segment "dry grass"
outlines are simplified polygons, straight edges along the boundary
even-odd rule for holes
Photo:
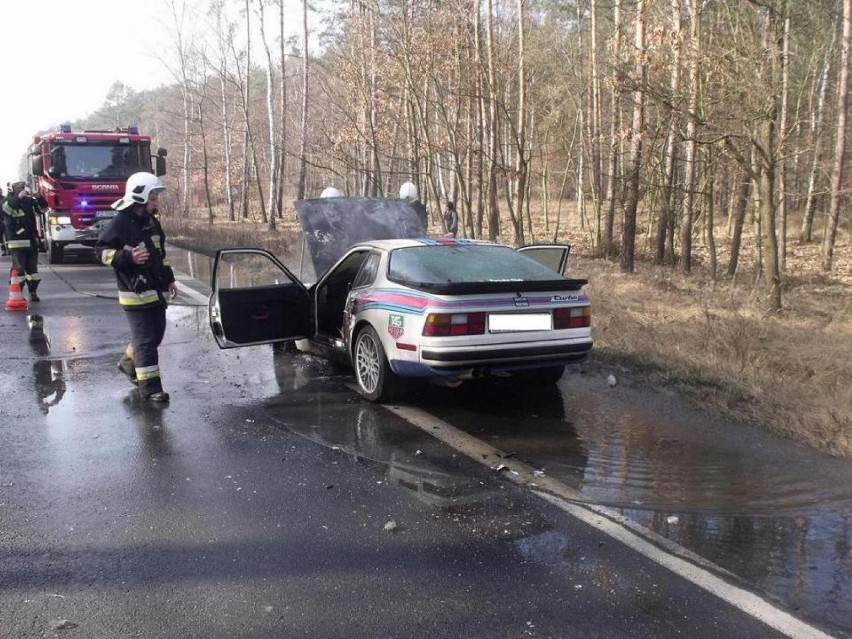
[[[835,255],[835,270],[830,278],[819,273],[819,245],[799,245],[790,239],[786,270],[783,313],[771,315],[763,311],[762,290],[751,275],[732,281],[713,282],[706,269],[707,257],[698,245],[694,273],[688,276],[640,260],[633,275],[622,274],[616,263],[592,257],[587,232],[573,226],[561,230],[558,241],[572,243],[571,274],[589,278],[587,289],[593,302],[593,323],[596,342],[592,366],[612,371],[631,383],[672,386],[706,408],[742,422],[760,426],[815,447],[831,455],[850,458],[852,454],[852,321],[849,308],[852,289],[852,250],[848,230],[842,229]],[[229,246],[262,246],[276,252],[285,253],[299,235],[292,213],[275,234],[258,224],[188,222],[165,218],[166,231],[175,239],[202,249]],[[754,256],[742,255],[739,273],[753,273]],[[553,237],[538,220],[537,235]],[[727,263],[727,255],[719,254],[720,271]]]

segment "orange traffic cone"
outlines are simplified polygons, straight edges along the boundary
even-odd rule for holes
[[[11,274],[9,292],[9,297],[5,305],[5,311],[28,311],[28,305],[26,300],[23,296],[17,273],[12,269]]]

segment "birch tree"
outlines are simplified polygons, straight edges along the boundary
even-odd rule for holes
[[[837,93],[837,112],[836,141],[831,182],[830,205],[826,231],[823,244],[821,267],[824,273],[831,273],[840,213],[844,167],[846,152],[846,128],[848,114],[850,49],[852,45],[852,0],[843,0],[843,18],[841,44],[841,55]]]

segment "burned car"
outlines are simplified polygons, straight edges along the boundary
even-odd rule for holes
[[[530,246],[519,249],[483,241],[445,238],[430,239],[413,210],[402,200],[362,198],[334,198],[297,201],[296,210],[304,232],[304,250],[309,254],[316,277],[313,283],[305,283],[269,252],[258,249],[221,249],[216,255],[209,306],[211,331],[221,349],[294,340],[299,348],[352,366],[360,395],[373,402],[392,398],[404,378],[421,378],[452,387],[472,378],[519,375],[555,382],[562,374],[566,364],[584,360],[592,347],[590,301],[582,289],[587,280],[563,277],[570,247],[560,245]]]

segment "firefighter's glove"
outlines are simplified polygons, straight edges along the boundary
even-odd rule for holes
[[[149,290],[148,281],[144,274],[137,274],[131,278],[131,287],[134,293],[141,294]]]

